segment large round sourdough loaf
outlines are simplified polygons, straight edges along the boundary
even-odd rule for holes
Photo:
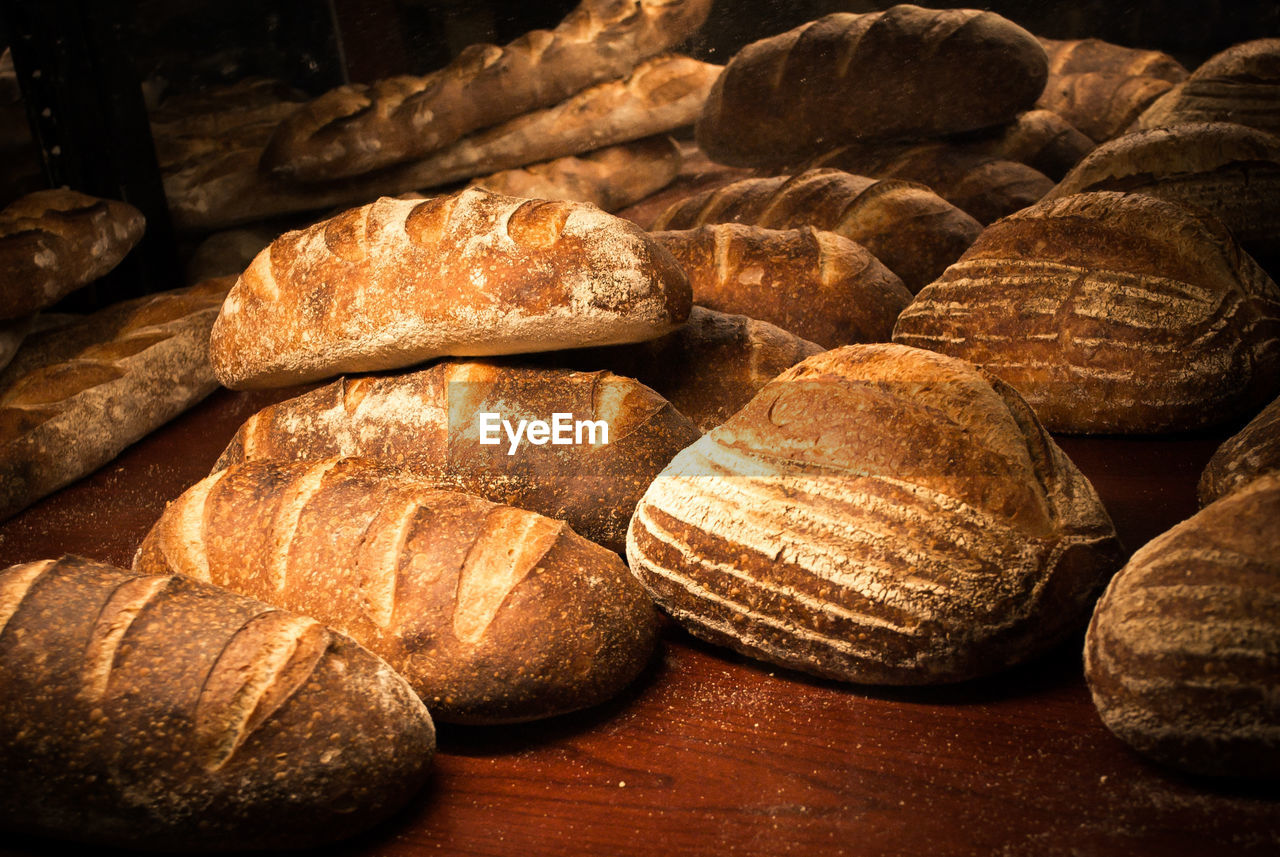
[[[1128,130],[1143,130],[1189,122],[1234,122],[1274,133],[1280,129],[1280,38],[1262,38],[1236,44],[1215,55],[1193,70],[1189,77],[1152,102]]]
[[[698,429],[662,397],[635,380],[601,371],[583,372],[476,361],[445,361],[424,369],[393,375],[343,379],[260,411],[242,424],[214,468],[256,459],[305,460],[347,455],[374,458],[492,500],[566,521],[577,533],[620,553],[625,549],[625,534],[634,506],[653,478],[677,452],[698,438]],[[551,424],[557,413],[567,415],[559,439],[545,436],[539,445],[524,433],[536,420]],[[480,424],[485,413],[498,415],[487,430]]]
[[[1280,590],[1280,476],[1272,473],[1219,500],[1141,548],[1115,577],[1099,602],[1085,640],[1085,672],[1094,701],[1105,725],[1131,746],[1160,762],[1193,772],[1216,775],[1280,777]]]
[[[1093,488],[1049,437],[1013,389],[965,362],[893,344],[847,346],[809,358],[771,381],[744,409],[673,459],[639,503],[627,537],[630,567],[663,608],[693,633],[760,659],[824,676],[862,683],[921,684],[953,681],[996,671],[1047,649],[1086,622],[1094,595],[1123,559],[1115,531]]]
[[[931,10],[903,3],[883,12],[861,14],[835,13],[746,46],[733,57],[712,90],[696,127],[697,142],[713,158],[727,164],[751,166],[778,165],[855,140],[896,140],[938,136],[1001,124],[1033,105],[1047,78],[1047,58],[1034,36],[997,14],[969,9]]]
[[[642,340],[665,333],[686,319],[691,301],[687,280],[671,256],[634,224],[581,203],[516,199],[473,188],[426,201],[384,198],[299,231],[284,233],[256,258],[230,292],[211,333],[210,354],[219,381],[232,388],[283,386],[350,372],[395,369],[445,355],[493,355]]]
[[[215,584],[315,618],[347,634],[383,658],[405,677],[439,720],[490,723],[531,720],[585,707],[608,699],[631,681],[648,661],[657,639],[657,617],[651,602],[615,554],[575,534],[564,522],[443,488],[423,478],[362,459],[333,458],[307,462],[253,461],[215,472],[171,503],[138,549],[134,568],[145,573],[176,573]]]
[[[652,237],[669,250],[689,277],[695,303],[728,314],[742,314],[769,322],[826,348],[863,342],[889,341],[897,316],[913,297],[901,280],[861,245],[834,233],[815,229],[771,229],[736,223],[719,223],[691,229],[653,232]]]
[[[412,690],[386,663],[318,622],[181,576],[145,576],[75,557],[20,564],[0,572],[0,778],[0,829],[90,842],[97,850],[109,846],[190,852],[309,847],[353,834],[389,816],[424,784],[436,744],[432,719]]]
[[[1240,247],[1220,221],[1210,215],[1154,197],[1109,191],[1078,194],[1038,204],[989,226],[971,248],[899,316],[893,341],[959,357],[982,366],[1019,390],[1049,430],[1076,433],[1143,433],[1193,429],[1232,420],[1251,412],[1280,391],[1280,289]]]
[[[1265,473],[1280,470],[1280,398],[1276,398],[1241,430],[1223,443],[1215,452],[1207,464],[1198,482],[1197,493],[1200,505],[1204,506],[1239,489]]]

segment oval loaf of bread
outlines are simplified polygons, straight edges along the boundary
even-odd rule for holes
[[[664,399],[637,381],[605,372],[578,372],[471,361],[445,361],[429,368],[392,376],[344,379],[261,410],[241,426],[214,468],[260,458],[301,460],[340,456],[372,457],[486,498],[566,521],[577,533],[621,553],[631,512],[653,477],[683,448],[698,438],[698,429]],[[572,415],[571,443],[516,444],[500,423],[487,437],[498,442],[482,444],[480,420],[483,413],[497,414],[515,428],[521,420],[551,422],[555,413]],[[578,437],[578,421],[604,422],[608,434],[586,425]]]
[[[1094,141],[1082,133],[1061,116],[1049,110],[1037,109],[1022,113],[1010,123],[951,139],[952,143],[963,150],[1004,160],[1010,160],[1026,164],[1053,180],[1059,180],[1095,146]]]
[[[883,12],[861,14],[835,13],[746,46],[733,57],[712,90],[696,129],[698,144],[714,159],[732,165],[774,166],[852,141],[917,139],[944,135],[1000,124],[1031,107],[1048,77],[1045,52],[1029,32],[996,14],[969,9],[930,10],[903,3]]]
[[[313,847],[357,832],[389,816],[424,784],[435,747],[434,725],[424,705],[386,663],[320,623],[196,581],[172,575],[146,576],[75,557],[20,564],[0,572],[0,778],[0,828],[110,846],[191,852]]]
[[[1280,392],[1280,289],[1213,216],[1150,196],[1107,191],[1079,194],[1044,202],[996,222],[898,317],[893,341],[960,357],[982,366],[1019,390],[1049,430],[1076,433],[1144,433],[1201,428],[1247,414]]]
[[[257,256],[232,289],[214,326],[209,349],[218,380],[232,388],[285,386],[349,372],[395,369],[444,355],[493,355],[642,340],[667,332],[686,319],[691,301],[687,280],[671,256],[633,224],[586,204],[519,199],[472,188],[425,201],[384,198],[301,230],[283,234]]]
[[[661,607],[698,636],[770,662],[827,677],[860,683],[923,684],[954,681],[996,671],[1037,654],[1084,625],[1096,593],[1122,560],[1114,528],[1091,485],[1041,428],[1031,411],[1012,389],[965,362],[893,344],[848,346],[808,358],[767,385],[745,408],[676,457],[640,500],[628,534],[629,565]]]
[[[368,647],[402,673],[439,720],[479,723],[513,722],[549,716],[602,702],[631,681],[646,663],[656,643],[657,617],[651,602],[616,555],[574,533],[565,523],[441,487],[420,477],[362,459],[331,458],[313,462],[252,461],[215,472],[171,503],[138,549],[134,568],[146,573],[173,572],[209,582],[321,620]]]
[[[113,270],[142,237],[146,220],[134,206],[119,201],[102,199],[67,189],[51,189],[34,192],[20,198],[0,210],[0,320],[18,318],[52,305],[66,295]]]
[[[913,294],[936,277],[972,243],[983,229],[980,223],[921,184],[897,180],[879,180],[834,169],[814,169],[792,176],[744,179],[693,195],[672,205],[650,226],[651,231],[691,229],[706,224],[734,222],[775,229],[812,228],[835,233],[863,246],[903,281]]]
[[[1207,464],[1198,482],[1197,493],[1200,505],[1204,506],[1239,489],[1265,473],[1280,470],[1280,398],[1276,398],[1240,431],[1224,442],[1215,452]]]
[[[1106,727],[1137,750],[1163,763],[1192,772],[1211,775],[1280,777],[1280,694],[1276,693],[1280,664],[1280,486],[1280,475],[1270,474],[1217,501],[1141,548],[1115,577],[1098,604],[1085,641],[1085,673],[1095,703]]]
[[[807,228],[779,230],[734,223],[719,223],[686,230],[653,232],[652,236],[673,254],[689,278],[695,303],[729,314],[741,313],[771,323],[824,347],[889,340],[897,316],[913,297],[900,280],[864,247],[835,233]]]

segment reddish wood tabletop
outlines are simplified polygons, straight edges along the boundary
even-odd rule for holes
[[[1098,720],[1081,675],[1079,637],[1042,659],[989,679],[928,689],[863,688],[812,679],[762,665],[700,643],[671,626],[652,665],[624,696],[596,709],[537,723],[500,727],[439,726],[439,750],[431,783],[405,811],[369,834],[319,853],[338,855],[857,855],[1280,855],[1280,786],[1202,780],[1160,769],[1127,749]],[[257,409],[296,391],[246,394],[218,393],[84,481],[69,487],[0,526],[0,566],[72,552],[128,566],[136,546],[167,501],[205,474],[240,422]],[[1194,480],[1226,431],[1209,436],[1164,439],[1064,438],[1060,443],[1097,487],[1130,551],[1195,511]],[[89,853],[85,848],[32,839],[0,840],[2,857]]]

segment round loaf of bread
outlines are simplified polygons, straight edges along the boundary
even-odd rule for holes
[[[423,478],[362,459],[332,458],[309,462],[251,461],[216,472],[171,502],[138,549],[134,569],[150,573],[176,573],[215,584],[315,618],[347,634],[385,659],[408,681],[438,719],[456,722],[495,723],[531,720],[594,705],[614,695],[639,674],[655,648],[658,623],[652,603],[616,554],[582,538],[563,522],[439,486]]]
[[[898,317],[893,341],[959,357],[982,366],[1019,390],[1049,430],[1074,433],[1144,433],[1193,429],[1229,421],[1251,412],[1280,391],[1280,289],[1213,216],[1155,197],[1106,191],[1048,200],[996,222]]]
[[[1099,602],[1085,640],[1085,671],[1092,696],[1105,725],[1124,741],[1151,758],[1183,770],[1212,775],[1280,777],[1280,583],[1280,475],[1267,475],[1210,505],[1139,550],[1113,580]]]
[[[583,203],[517,199],[473,188],[425,201],[384,198],[299,231],[285,233],[259,254],[233,287],[214,326],[209,353],[219,381],[232,388],[286,386],[350,372],[389,370],[448,355],[495,355],[644,340],[669,331],[686,319],[692,301],[686,277],[669,254],[634,224]]]
[[[945,135],[1004,123],[1032,105],[1047,81],[1047,61],[1044,50],[1030,33],[997,14],[969,9],[931,10],[903,3],[883,12],[861,14],[835,13],[744,47],[733,57],[713,87],[696,127],[697,142],[712,158],[727,164],[750,166],[780,165],[851,141],[915,139]]]
[[[1189,77],[1155,100],[1135,121],[1129,130],[1134,131],[1191,122],[1235,122],[1273,133],[1280,132],[1280,38],[1262,38],[1239,43],[1218,53],[1193,70]]]
[[[1094,596],[1123,559],[1113,526],[1092,487],[1037,423],[1033,414],[1012,389],[965,362],[893,344],[847,346],[809,358],[771,381],[745,408],[673,459],[639,503],[628,534],[629,566],[662,607],[694,634],[763,660],[827,677],[860,683],[923,684],[955,681],[993,672],[1040,653],[1086,623]]]
[[[361,831],[390,816],[423,785],[435,747],[435,729],[426,708],[400,676],[368,651],[317,622],[194,580],[169,574],[146,576],[75,557],[20,564],[0,572],[0,779],[0,829],[90,842],[93,854],[108,846],[181,852],[315,847]]]
[[[1280,398],[1274,400],[1241,430],[1226,441],[1216,450],[1201,475],[1197,489],[1200,505],[1205,506],[1220,498],[1237,490],[1263,474],[1280,470]]]

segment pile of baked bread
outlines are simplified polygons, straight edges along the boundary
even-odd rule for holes
[[[1042,40],[994,13],[897,6],[875,14],[834,14],[745,47],[723,68],[662,54],[702,26],[708,0],[587,0],[558,27],[501,47],[479,45],[436,74],[340,89],[284,109],[240,107],[239,137],[193,110],[159,120],[177,221],[191,227],[363,201],[276,237],[236,276],[112,306],[89,317],[42,319],[38,312],[120,261],[143,228],[128,206],[53,190],[0,211],[5,327],[28,337],[0,378],[0,516],[14,516],[217,388],[307,387],[243,424],[209,475],[170,503],[125,571],[80,558],[40,559],[0,572],[0,771],[23,787],[0,793],[5,827],[131,846],[279,847],[326,841],[384,819],[424,781],[434,747],[434,720],[488,725],[546,717],[600,703],[633,681],[652,654],[664,615],[698,636],[776,665],[854,684],[956,683],[1025,662],[1087,628],[1084,669],[1103,721],[1122,738],[1161,762],[1205,774],[1280,775],[1280,473],[1280,290],[1266,270],[1280,247],[1280,39],[1236,45],[1190,73],[1167,55],[1102,43]],[[1205,470],[1200,513],[1126,558],[1106,509],[1052,433],[1141,435],[1232,427],[1249,421]],[[693,126],[683,144],[651,135]],[[653,181],[631,164],[663,161]],[[214,157],[228,170],[196,179]],[[647,98],[682,102],[665,114]]]

